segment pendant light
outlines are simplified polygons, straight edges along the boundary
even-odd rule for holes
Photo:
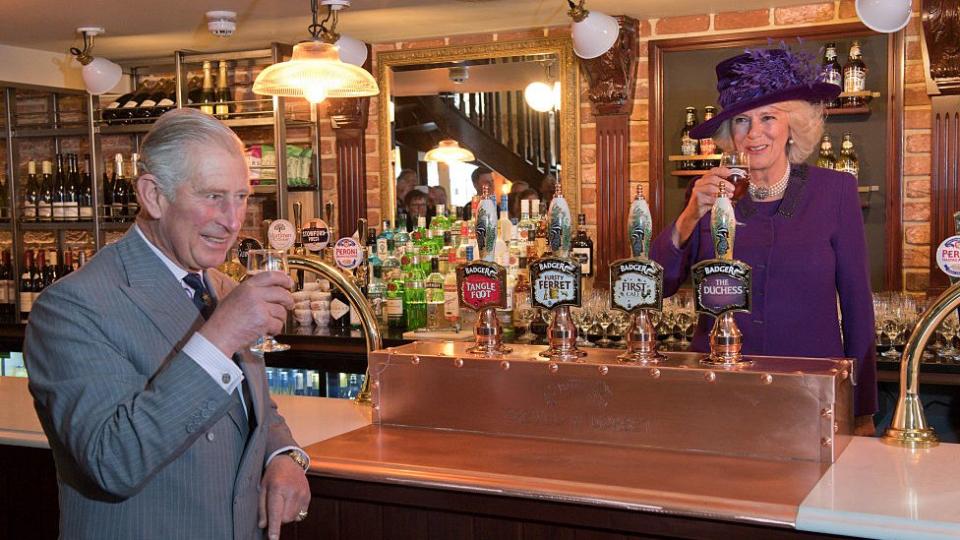
[[[551,71],[553,63],[550,61],[544,62],[545,76],[545,81],[535,81],[527,85],[524,91],[524,97],[528,106],[538,112],[548,112],[560,109],[561,90],[559,81],[550,82],[553,78]]]
[[[455,162],[466,162],[475,160],[474,154],[468,149],[460,147],[457,141],[452,139],[444,139],[439,142],[437,147],[427,152],[424,158],[427,161],[431,161],[448,163]]]
[[[871,29],[883,33],[893,33],[902,29],[909,23],[912,7],[911,0],[855,0],[855,9],[862,22]]]
[[[585,59],[590,59],[600,56],[612,48],[619,35],[619,22],[613,17],[597,11],[589,11],[584,8],[584,0],[580,0],[577,4],[572,0],[568,0],[569,9],[568,14],[573,20],[571,35],[575,54],[579,57]]]
[[[257,76],[252,89],[255,94],[285,97],[303,97],[314,105],[328,98],[351,98],[377,95],[379,91],[376,81],[370,73],[357,65],[341,61],[339,48],[336,44],[341,37],[336,31],[339,10],[349,5],[348,0],[324,0],[323,5],[327,6],[327,17],[318,23],[318,0],[311,0],[312,21],[309,30],[313,39],[294,46],[291,59],[268,67]],[[355,62],[357,57],[352,55]]]
[[[122,77],[122,68],[117,64],[104,58],[91,56],[95,36],[102,34],[106,31],[101,27],[81,27],[76,30],[83,35],[84,46],[82,50],[75,48],[70,49],[71,53],[83,67],[81,73],[87,91],[93,95],[100,95],[110,90],[117,85]]]

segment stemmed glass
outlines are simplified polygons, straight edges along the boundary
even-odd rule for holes
[[[528,295],[518,307],[518,316],[523,324],[519,327],[523,329],[523,333],[515,339],[518,342],[525,343],[534,341],[536,339],[536,335],[530,331],[531,322],[536,314],[535,310],[532,306]]]
[[[949,359],[954,359],[960,351],[953,346],[953,341],[957,334],[958,326],[958,321],[957,316],[953,311],[942,321],[941,326],[945,340],[945,345],[939,350],[938,355]]]
[[[288,272],[287,260],[285,251],[270,249],[262,249],[258,250],[248,250],[247,273],[250,275],[268,271],[278,271],[286,273]],[[263,353],[285,351],[290,349],[290,345],[277,342],[271,335],[265,334],[254,345],[250,347],[250,351]]]
[[[721,156],[720,166],[731,169],[727,180],[736,186],[734,193],[730,195],[733,200],[739,200],[745,192],[750,169],[749,157],[745,152],[739,151],[724,152]]]
[[[602,338],[597,343],[597,347],[607,348],[613,343],[608,336],[608,331],[613,321],[613,317],[610,308],[601,306],[595,314],[597,323],[598,323],[602,330]]]
[[[574,308],[572,311],[572,315],[573,321],[578,330],[576,343],[578,347],[592,347],[593,345],[587,338],[587,334],[593,323],[593,318],[588,308],[585,306],[580,308]]]

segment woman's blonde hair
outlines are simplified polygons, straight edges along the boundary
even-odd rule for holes
[[[824,117],[822,105],[816,104],[801,100],[792,100],[772,104],[771,107],[787,114],[790,136],[786,149],[786,153],[789,163],[798,164],[804,162],[813,152],[817,147],[823,132]],[[728,151],[734,148],[731,129],[733,117],[723,122],[713,136],[714,142],[723,150]]]

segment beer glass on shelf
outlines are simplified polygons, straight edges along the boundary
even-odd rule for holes
[[[251,275],[268,271],[278,271],[286,273],[288,272],[287,260],[285,251],[281,250],[267,249],[262,249],[258,250],[248,250],[247,273]],[[250,347],[250,351],[263,353],[284,351],[289,350],[290,346],[276,341],[271,335],[263,335],[254,345]]]
[[[734,200],[739,200],[746,191],[748,184],[749,172],[750,170],[749,157],[745,152],[739,151],[724,152],[721,156],[720,166],[729,169],[729,173],[727,180],[736,186],[734,192],[730,197]]]
[[[953,310],[942,322],[941,327],[945,342],[938,352],[938,355],[949,361],[956,361],[960,350],[954,347],[953,343],[958,331],[958,322],[957,315]]]

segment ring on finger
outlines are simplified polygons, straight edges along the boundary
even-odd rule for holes
[[[303,521],[308,515],[308,511],[306,510],[301,510],[297,515],[295,519],[299,522],[299,521]]]

